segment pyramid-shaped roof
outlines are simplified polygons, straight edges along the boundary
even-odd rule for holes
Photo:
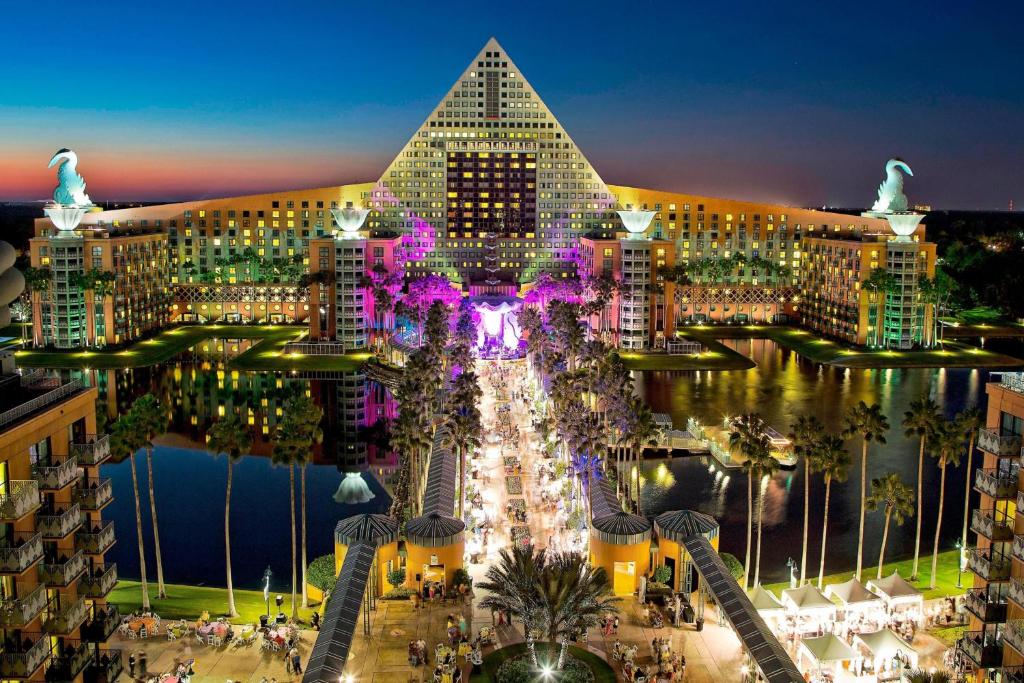
[[[895,601],[912,601],[916,599],[923,599],[922,592],[900,576],[895,570],[892,574],[881,579],[875,579],[868,581],[867,586],[870,589],[881,595],[882,598],[888,602]]]
[[[842,605],[863,605],[874,602],[881,602],[881,598],[877,595],[866,588],[866,587],[854,577],[844,583],[826,585],[825,595],[839,600]]]
[[[836,605],[815,586],[809,583],[800,587],[782,590],[782,602],[800,612],[824,609],[836,610]]]
[[[833,634],[827,634],[821,637],[811,638],[805,638],[801,640],[801,647],[817,662],[843,661],[853,659],[856,655],[851,646]]]

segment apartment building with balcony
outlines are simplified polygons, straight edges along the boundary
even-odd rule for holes
[[[971,529],[977,539],[975,546],[967,550],[967,565],[973,576],[972,586],[966,594],[965,605],[970,617],[967,631],[957,645],[959,652],[975,673],[975,680],[999,683],[1024,683],[1024,491],[1021,487],[1019,469],[1024,441],[1024,373],[1002,373],[1000,381],[987,384],[988,408],[985,425],[978,433],[977,444],[982,456],[981,466],[973,473],[973,485],[981,500],[971,519]]]
[[[88,682],[114,681],[121,670],[120,651],[107,649],[106,642],[121,620],[117,609],[105,599],[117,581],[116,566],[105,561],[105,553],[113,544],[113,526],[102,519],[102,511],[112,498],[111,482],[100,477],[100,467],[110,454],[108,437],[96,435],[95,406],[96,390],[45,372],[16,374],[11,353],[0,356],[0,532],[0,680]]]

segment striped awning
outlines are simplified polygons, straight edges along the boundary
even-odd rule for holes
[[[711,516],[691,510],[680,510],[678,511],[669,511],[656,516],[654,523],[655,529],[659,537],[680,543],[689,537],[697,535],[712,537],[717,534],[719,523]]]
[[[647,519],[621,511],[593,519],[591,531],[593,535],[603,542],[618,545],[628,545],[642,543],[650,540],[652,525]]]
[[[589,488],[589,495],[592,520],[596,520],[623,510],[610,483],[606,477],[602,475],[599,477],[591,480]]]
[[[450,545],[462,540],[465,527],[464,522],[455,518],[434,513],[430,513],[411,519],[406,525],[406,538],[408,542],[423,547],[440,547]]]
[[[435,513],[439,515],[450,517],[455,513],[455,506],[457,465],[455,456],[452,451],[444,446],[448,431],[442,426],[436,430],[429,456],[422,508],[424,515]]]
[[[380,514],[359,514],[338,522],[335,529],[335,542],[342,545],[351,546],[354,542],[364,541],[372,543],[376,546],[384,545],[394,541],[398,538],[399,527],[398,523],[390,517]]]

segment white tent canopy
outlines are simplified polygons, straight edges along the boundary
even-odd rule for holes
[[[918,664],[918,652],[890,629],[883,629],[875,632],[856,634],[853,639],[854,648],[860,646],[866,649],[874,661],[876,668],[882,666],[887,660],[891,660],[897,654],[904,656],[909,660],[909,668],[916,668]]]
[[[800,648],[801,654],[806,656],[813,662],[819,665],[831,662],[849,661],[857,656],[856,652],[846,643],[834,634],[828,634],[823,636],[814,638],[805,638],[800,641]]]
[[[760,585],[755,588],[751,594],[750,599],[756,610],[763,615],[772,615],[784,611],[784,606],[772,592]]]
[[[836,605],[817,588],[811,584],[806,584],[802,587],[786,589],[782,592],[782,604],[798,614],[817,615],[821,616],[827,613],[836,614]]]
[[[923,593],[900,576],[897,571],[890,575],[881,579],[869,580],[867,584],[868,589],[878,594],[889,607],[913,605],[923,606]]]
[[[869,590],[859,581],[855,577],[843,583],[827,585],[825,592],[826,596],[838,600],[841,606],[847,609],[878,607],[882,605],[882,598]]]

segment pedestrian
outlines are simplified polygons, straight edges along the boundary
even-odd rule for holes
[[[320,616],[318,612],[314,610],[311,616],[311,625],[314,630],[319,631],[320,629]]]
[[[292,667],[295,674],[302,674],[300,655],[297,647],[293,647],[291,651]]]
[[[617,634],[619,626],[619,617],[615,616],[613,623],[613,634]]]
[[[139,670],[140,675],[144,677],[147,672],[147,656],[145,651],[140,651],[138,656]]]
[[[134,677],[135,673],[136,661],[136,656],[134,652],[129,654],[128,660],[129,672],[130,677]]]

